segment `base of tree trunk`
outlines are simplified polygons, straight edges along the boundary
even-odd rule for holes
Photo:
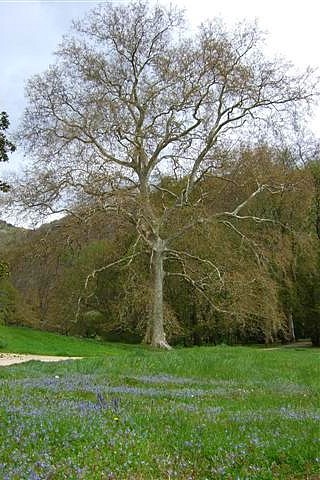
[[[151,346],[155,348],[159,348],[169,350],[173,349],[172,348],[167,342],[166,340],[158,340],[160,341],[155,341],[151,342]]]
[[[165,339],[157,340],[152,340],[151,335],[150,337],[150,332],[148,331],[145,336],[142,342],[143,344],[148,345],[154,348],[160,348],[168,350],[171,350],[172,348]]]

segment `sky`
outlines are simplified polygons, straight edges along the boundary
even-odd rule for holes
[[[32,75],[43,72],[54,60],[53,53],[60,42],[64,34],[68,33],[72,19],[83,17],[88,11],[99,3],[93,0],[58,0],[54,1],[42,0],[0,0],[1,39],[0,44],[1,71],[0,78],[0,111],[5,110],[9,114],[12,132],[16,128],[25,106],[24,90],[26,82]],[[257,18],[260,28],[268,33],[266,49],[268,53],[282,55],[299,67],[303,68],[310,65],[320,68],[320,35],[318,26],[320,15],[320,0],[306,0],[302,1],[286,0],[173,0],[172,3],[185,8],[187,17],[193,26],[206,19],[221,16],[228,24],[245,19],[253,21]],[[8,167],[0,164],[0,179],[3,168],[19,169],[24,162],[20,151],[11,156]],[[310,123],[315,134],[320,137],[320,107]],[[111,3],[126,3],[126,0],[115,0]],[[169,3],[169,0],[159,0],[161,4]]]

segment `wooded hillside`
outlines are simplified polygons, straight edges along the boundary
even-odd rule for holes
[[[165,270],[165,324],[169,341],[174,344],[195,345],[211,343],[288,342],[298,338],[311,336],[315,345],[319,345],[320,285],[318,222],[319,218],[317,169],[314,163],[303,167],[295,166],[288,154],[262,147],[252,150],[247,149],[231,153],[237,161],[236,175],[231,173],[222,180],[209,172],[198,185],[198,189],[209,193],[202,198],[202,211],[229,211],[233,202],[246,198],[258,177],[265,185],[275,178],[286,187],[283,191],[265,192],[252,199],[243,212],[249,220],[227,225],[228,220],[215,224],[195,222],[186,235],[175,240],[174,249],[177,253],[167,258]],[[148,257],[143,248],[136,244],[134,226],[113,212],[108,215],[98,210],[84,221],[70,216],[33,230],[21,230],[1,223],[0,238],[10,269],[10,276],[1,280],[3,308],[2,319],[6,324],[21,324],[58,332],[132,341],[139,341],[143,339],[152,299]],[[155,208],[162,209],[163,197],[182,186],[174,179],[166,176],[152,191]],[[167,224],[167,233],[173,234],[179,227],[179,217],[172,215]],[[185,205],[184,220],[193,214],[193,205]],[[252,218],[266,219],[256,223]]]

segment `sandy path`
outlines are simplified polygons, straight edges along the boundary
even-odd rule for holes
[[[52,356],[37,355],[29,354],[24,354],[4,353],[0,353],[0,366],[6,366],[14,364],[26,362],[32,360],[36,360],[46,362],[52,362],[63,361],[73,359],[80,359],[84,357],[74,357]]]

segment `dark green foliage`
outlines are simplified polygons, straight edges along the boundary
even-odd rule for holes
[[[312,225],[311,230],[312,239],[310,242],[309,251],[304,252],[300,255],[297,282],[297,310],[299,318],[306,335],[311,337],[312,342],[314,346],[320,346],[320,162],[317,160],[310,163],[309,167],[311,174],[313,185],[313,200],[311,206],[311,221]]]
[[[8,279],[2,278],[0,281],[0,324],[16,323],[17,319],[16,314],[17,316],[18,293],[11,283]]]
[[[0,324],[5,324],[8,320],[14,309],[15,301],[14,289],[10,283],[7,278],[9,275],[9,267],[7,263],[3,261],[0,261]]]
[[[7,277],[9,274],[9,267],[7,263],[5,262],[0,260],[0,279]]]
[[[75,329],[77,333],[84,337],[90,337],[94,338],[103,334],[104,330],[104,326],[106,322],[106,317],[100,311],[94,310],[88,310],[82,314],[78,321]]]
[[[10,124],[9,121],[8,116],[6,112],[1,112],[0,115],[0,162],[8,161],[8,152],[14,152],[16,148],[14,144],[8,140],[5,134],[5,130],[7,130]],[[0,191],[7,192],[10,187],[6,182],[0,180]]]
[[[315,257],[311,265],[306,264],[306,259],[302,257],[299,262],[296,283],[296,300],[294,306],[294,314],[297,320],[297,324],[300,331],[300,335],[306,337],[310,337],[314,346],[320,346],[320,254]]]
[[[315,161],[310,164],[310,168],[314,184],[314,192],[313,213],[313,219],[317,236],[320,242],[320,161],[318,160],[316,161]]]

